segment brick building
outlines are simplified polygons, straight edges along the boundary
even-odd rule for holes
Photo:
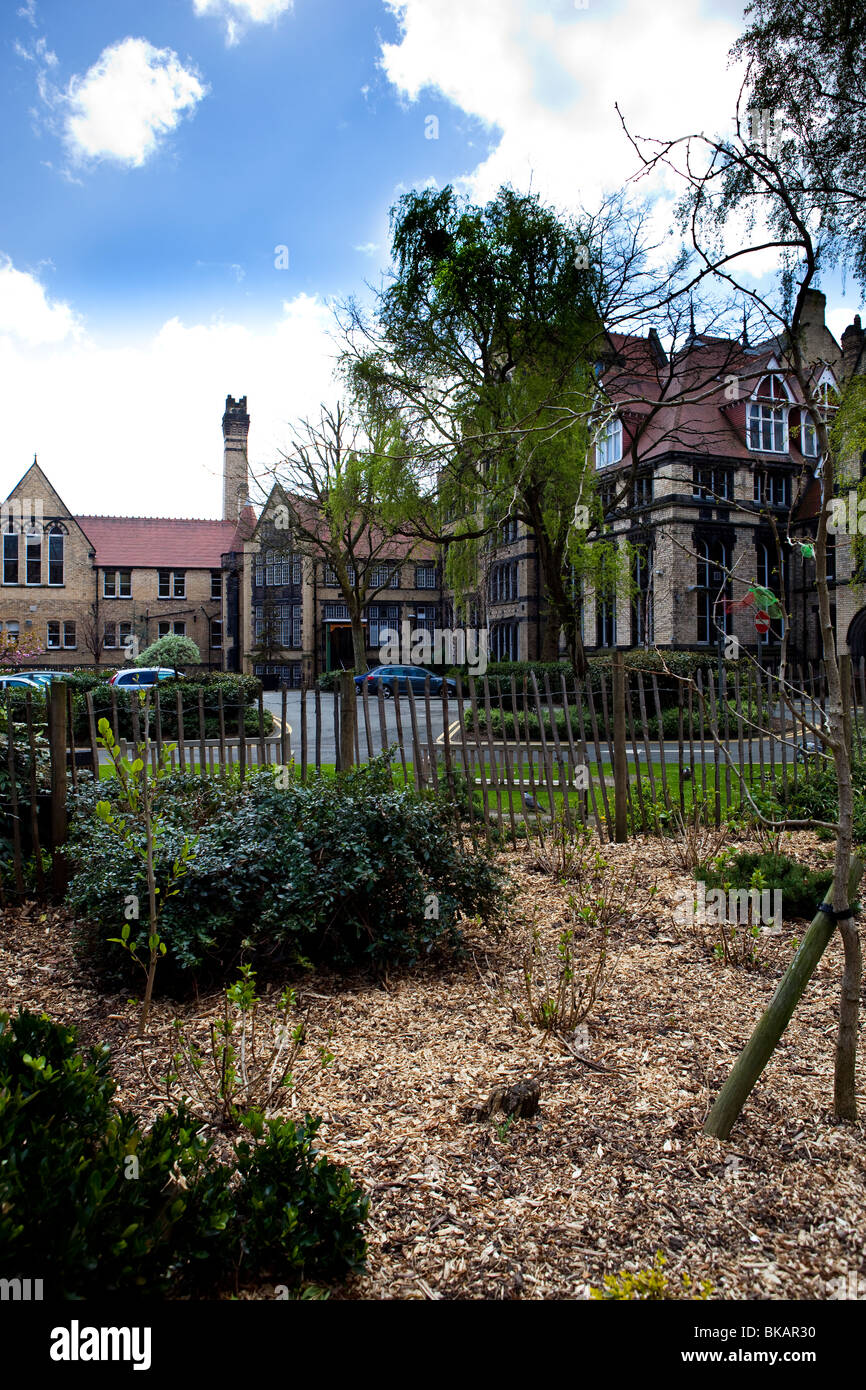
[[[45,652],[24,665],[115,667],[129,663],[129,650],[141,649],[166,632],[184,633],[198,645],[203,668],[222,669],[226,642],[222,556],[242,544],[256,520],[247,500],[246,463],[246,401],[228,399],[225,418],[224,517],[220,520],[74,515],[58,494],[35,460],[1,506],[2,568],[0,575],[0,636],[34,635]]]

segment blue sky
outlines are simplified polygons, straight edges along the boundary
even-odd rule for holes
[[[0,366],[6,426],[0,462],[0,495],[18,479],[35,452],[71,507],[85,511],[214,516],[220,506],[220,419],[226,393],[250,398],[252,463],[263,468],[274,461],[294,419],[334,395],[331,302],[359,291],[387,265],[388,211],[403,189],[452,181],[477,198],[490,197],[502,180],[534,188],[567,212],[592,203],[634,170],[612,106],[619,99],[638,130],[666,133],[723,126],[732,111],[737,77],[726,70],[726,54],[741,25],[740,3],[671,0],[662,8],[637,0],[240,0],[7,0],[0,15],[0,46],[4,197],[0,220]],[[829,318],[837,334],[858,305],[835,296]],[[276,268],[276,247],[287,247],[289,269]]]

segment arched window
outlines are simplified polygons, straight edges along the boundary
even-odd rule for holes
[[[826,376],[820,383],[813,397],[814,408],[822,422],[831,423],[833,416],[838,408],[839,394],[835,384]],[[818,445],[817,432],[812,413],[807,409],[801,409],[801,450],[805,457],[818,458]]]
[[[787,416],[791,398],[787,387],[782,378],[772,373],[762,379],[747,406],[747,439],[749,449],[764,452],[786,453],[788,449]]]
[[[764,541],[758,541],[756,545],[757,571],[757,583],[772,592],[781,599],[783,591],[783,577],[780,573],[778,560],[773,545]],[[772,620],[771,628],[767,633],[758,635],[759,645],[767,645],[771,642],[778,642],[784,631],[784,617],[778,616]],[[781,563],[784,567],[784,556]]]
[[[696,546],[697,558],[696,586],[697,590],[697,643],[708,645],[719,639],[719,630],[726,635],[730,630],[730,616],[723,600],[731,598],[731,582],[729,576],[731,556],[731,544],[723,539],[699,539]]]

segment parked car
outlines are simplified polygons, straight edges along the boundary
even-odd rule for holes
[[[396,690],[404,694],[410,686],[414,694],[424,693],[428,675],[431,693],[441,694],[443,685],[447,683],[448,695],[456,695],[456,683],[454,679],[441,677],[419,666],[399,665],[383,665],[369,672],[355,677],[356,693],[360,694],[365,682],[370,693],[377,694],[380,680],[385,697],[391,696]]]
[[[121,689],[132,688],[148,688],[154,686],[160,681],[174,678],[176,674],[182,678],[183,672],[176,672],[171,668],[136,668],[125,668],[117,672],[111,678],[109,683]]]
[[[37,681],[27,676],[15,674],[16,675],[4,675],[0,676],[0,690],[14,689],[16,688],[29,689],[36,693],[42,693],[45,687]]]
[[[66,673],[56,671],[40,670],[31,670],[29,669],[20,673],[43,686],[47,686],[54,680],[65,679]]]

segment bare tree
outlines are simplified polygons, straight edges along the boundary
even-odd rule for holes
[[[367,667],[363,611],[388,586],[394,573],[409,559],[417,541],[408,528],[409,517],[418,517],[422,502],[407,455],[406,444],[392,425],[380,424],[339,403],[332,408],[323,406],[318,421],[303,420],[274,475],[281,495],[274,512],[276,529],[291,532],[295,549],[332,572],[351,620],[354,670],[361,672]]]

